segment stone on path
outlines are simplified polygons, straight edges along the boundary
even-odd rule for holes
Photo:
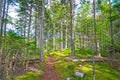
[[[75,76],[78,77],[79,77],[83,78],[85,74],[81,72],[75,72]]]

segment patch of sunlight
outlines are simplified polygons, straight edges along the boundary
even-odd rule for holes
[[[81,67],[81,70],[85,72],[86,74],[88,71],[92,71],[91,67]]]

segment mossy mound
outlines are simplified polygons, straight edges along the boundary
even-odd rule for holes
[[[39,73],[27,72],[25,75],[19,76],[14,79],[16,80],[39,80],[41,77],[41,73]]]

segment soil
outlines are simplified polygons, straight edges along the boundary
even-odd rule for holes
[[[58,72],[57,74],[54,67],[54,63],[57,61],[53,58],[51,56],[50,59],[46,62],[45,71],[43,74],[43,75],[41,80],[62,80],[59,76]]]

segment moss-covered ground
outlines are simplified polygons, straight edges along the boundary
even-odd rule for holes
[[[72,78],[72,80],[93,80],[92,64],[92,62],[84,62],[80,61],[76,62],[71,61],[71,59],[87,58],[91,58],[92,51],[90,49],[86,49],[82,48],[84,49],[76,49],[75,52],[77,54],[73,57],[71,57],[71,51],[70,49],[55,51],[53,51],[49,54],[52,55],[57,61],[54,66],[56,71],[60,76],[62,79],[66,80],[68,78]],[[105,61],[103,62],[95,62],[95,74],[96,80],[119,80],[120,78],[120,72],[119,70],[115,70],[111,65],[112,64],[108,64],[110,63]],[[21,76],[16,77],[15,80],[40,80],[42,73],[37,73],[29,72]],[[77,72],[75,71],[84,73],[87,75],[83,78],[77,77],[75,77],[75,72]],[[42,67],[40,64],[40,70],[41,68],[43,72],[44,70],[44,64]],[[47,55],[46,58],[47,59],[48,59]],[[105,57],[105,54],[104,55]]]
[[[16,77],[15,80],[39,80],[41,77],[41,73],[39,73],[27,72],[26,74]]]
[[[57,63],[56,61],[55,68],[56,70],[60,75],[63,79],[67,79],[69,77],[73,79],[71,80],[93,80],[92,65],[92,63],[90,62],[83,62],[77,61],[79,62],[73,62],[69,60],[70,57],[67,56],[70,56],[70,51],[68,48],[67,50],[61,51],[56,51],[51,53],[51,55],[59,61]],[[95,62],[95,74],[96,80],[119,80],[120,78],[120,72],[119,70],[115,70],[108,62]],[[90,59],[91,55],[91,50],[87,49],[89,50],[84,50],[84,49],[80,51],[78,50],[76,50],[76,55],[78,56],[73,58],[79,58],[89,57]],[[84,78],[77,78],[74,76],[76,71],[82,72],[86,74],[86,77]],[[82,53],[85,52],[87,53]],[[71,57],[72,58],[74,57]]]

